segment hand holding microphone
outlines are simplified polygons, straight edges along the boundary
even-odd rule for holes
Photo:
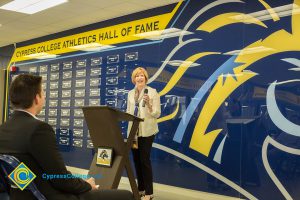
[[[148,90],[146,87],[144,90],[144,95],[142,105],[142,107],[145,107],[145,104],[149,104],[149,101]]]

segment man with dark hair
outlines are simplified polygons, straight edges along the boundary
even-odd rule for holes
[[[64,175],[70,177],[71,173],[67,171],[60,153],[56,144],[55,134],[53,128],[48,124],[37,119],[36,116],[43,108],[45,101],[45,97],[42,85],[42,77],[26,74],[21,74],[15,78],[11,84],[9,91],[10,102],[14,109],[14,112],[9,120],[0,126],[0,154],[6,154],[14,156],[26,165],[36,176],[34,181],[41,193],[49,200],[92,200],[96,199],[111,200],[130,200],[134,198],[129,191],[115,190],[98,190],[99,186],[95,185],[95,180],[92,178],[85,180],[77,178],[63,178],[47,180],[43,178],[43,174],[60,175]],[[26,189],[22,191],[18,189],[11,188],[10,195],[10,200],[20,200],[35,199],[33,195]]]
[[[10,100],[13,107],[19,109],[27,109],[31,107],[33,103],[34,102],[32,102],[36,95],[37,95],[41,98],[43,94],[41,85],[42,83],[42,77],[38,76],[29,75],[21,74],[12,83],[10,87],[9,96],[10,94]],[[43,103],[39,105],[43,106],[45,104]],[[43,96],[42,100],[45,98]],[[40,110],[37,111],[40,112]]]

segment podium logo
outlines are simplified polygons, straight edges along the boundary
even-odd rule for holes
[[[12,173],[8,176],[10,180],[14,182],[17,187],[23,191],[36,177],[36,175],[22,162],[11,172]]]

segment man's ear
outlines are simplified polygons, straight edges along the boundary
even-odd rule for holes
[[[39,96],[38,95],[40,94],[36,94],[35,98],[34,99],[34,103],[36,106],[39,102]]]

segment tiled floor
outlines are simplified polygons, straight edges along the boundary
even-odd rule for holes
[[[236,200],[239,198],[235,198],[224,196],[214,194],[192,190],[185,189],[171,186],[154,183],[154,194],[155,200],[187,200],[185,199],[192,200]],[[123,177],[122,177],[119,185],[119,189],[124,189],[131,190],[128,179]],[[67,167],[69,168],[67,169],[73,173],[82,174],[87,174],[87,170],[80,169],[71,167]]]
[[[155,183],[154,186],[154,194],[155,200],[235,200],[238,198],[235,198],[224,196],[212,194],[208,193],[185,189],[171,186],[164,185]],[[122,178],[119,187],[121,189],[125,189],[130,190],[130,188],[129,183],[127,178]]]

